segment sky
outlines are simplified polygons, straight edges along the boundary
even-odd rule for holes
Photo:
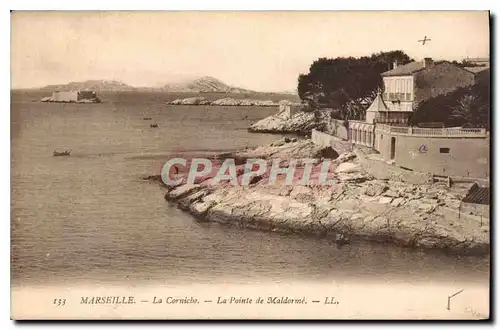
[[[27,88],[92,79],[118,80],[134,86],[156,86],[203,76],[213,76],[228,84],[253,90],[274,92],[295,90],[299,73],[307,73],[312,62],[321,57],[362,56],[377,52],[401,49],[417,60],[427,57],[435,59],[461,60],[466,57],[489,57],[489,12],[439,12],[435,11],[391,12],[338,12],[332,11],[298,12],[286,11],[280,12],[83,12],[12,12],[11,17],[11,88]],[[425,36],[432,40],[423,45],[417,41]]]

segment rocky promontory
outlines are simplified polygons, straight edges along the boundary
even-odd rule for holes
[[[326,124],[326,115],[322,112],[319,111],[315,112],[311,112],[299,111],[291,116],[290,117],[286,110],[281,110],[276,114],[265,118],[251,125],[247,130],[251,132],[268,133],[295,133],[303,135],[308,134],[314,129],[322,130]]]
[[[204,97],[188,97],[190,98],[178,99],[171,101],[165,103],[168,105],[197,105],[220,106],[260,106],[265,107],[278,106],[279,103],[269,100],[242,99],[226,98],[219,99],[212,101],[209,100]]]
[[[332,164],[330,179],[334,185],[304,185],[266,184],[262,177],[255,177],[249,186],[225,184],[214,184],[209,176],[196,184],[167,187],[166,200],[176,203],[181,209],[191,214],[201,221],[207,221],[230,226],[249,228],[272,232],[289,233],[316,236],[335,241],[340,237],[345,237],[348,242],[361,239],[398,244],[403,246],[449,250],[462,253],[488,254],[489,250],[489,219],[470,213],[460,215],[457,211],[470,186],[457,184],[452,187],[440,182],[432,182],[417,185],[405,182],[404,176],[394,176],[396,181],[377,179],[368,172],[354,151],[340,155]],[[313,158],[320,162],[322,157],[329,157],[335,152],[315,145],[309,140],[286,139],[276,142],[269,146],[246,150],[223,156],[243,159],[248,157],[265,159],[268,163],[277,158]]]

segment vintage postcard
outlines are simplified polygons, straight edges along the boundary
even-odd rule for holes
[[[315,11],[225,11],[12,11],[11,16],[11,318],[17,320],[229,319],[428,320],[490,319],[490,110],[490,13],[486,11]]]

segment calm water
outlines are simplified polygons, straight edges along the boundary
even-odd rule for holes
[[[165,202],[163,189],[156,184],[140,180],[141,176],[159,173],[165,159],[173,154],[226,151],[268,143],[279,137],[270,135],[247,133],[246,128],[250,123],[274,113],[276,108],[175,107],[162,105],[163,100],[175,97],[161,94],[107,94],[102,104],[90,105],[32,103],[39,95],[13,94],[11,111],[12,129],[12,276],[14,284],[54,283],[196,283],[219,282],[237,283],[266,282],[285,282],[295,279],[305,280],[352,279],[399,283],[454,281],[488,283],[489,258],[465,257],[460,258],[439,253],[428,253],[384,245],[364,243],[338,248],[322,240],[236,229],[197,223],[191,217]],[[53,149],[72,149],[71,157],[52,157]],[[156,129],[148,127],[153,122],[160,126]],[[152,117],[153,121],[144,121],[142,117]]]

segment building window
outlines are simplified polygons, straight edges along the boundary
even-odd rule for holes
[[[440,149],[440,153],[449,153],[450,152],[450,148],[440,148],[439,151]]]

